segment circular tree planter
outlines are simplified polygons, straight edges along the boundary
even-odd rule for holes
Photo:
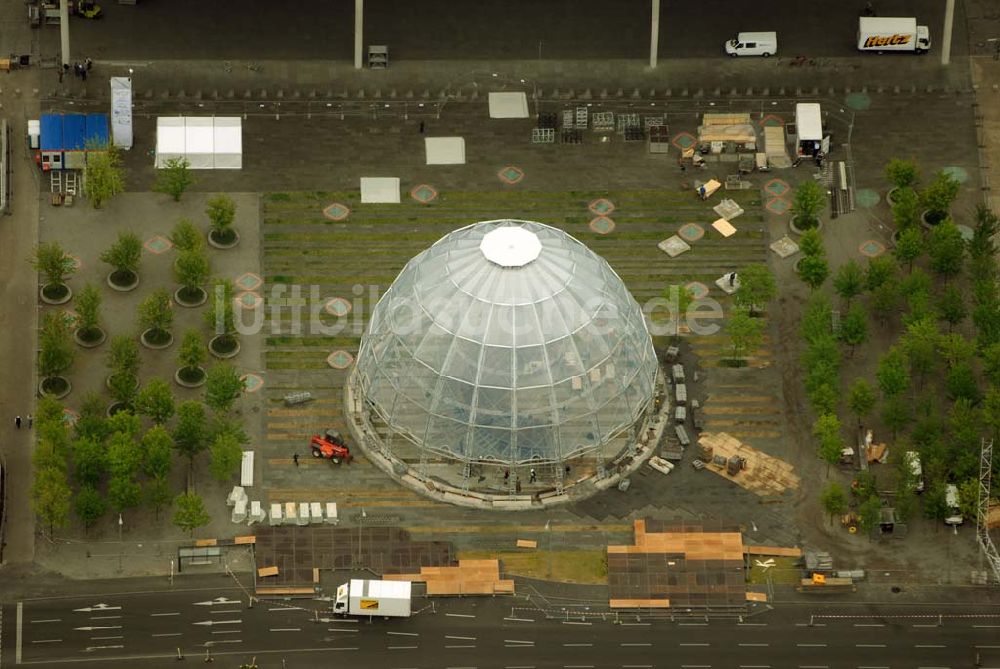
[[[233,343],[233,346],[226,346],[226,337],[221,335],[217,335],[209,341],[208,348],[210,354],[219,359],[228,359],[234,357],[240,352],[241,346],[239,340],[235,338],[230,338]]]
[[[796,220],[794,217],[789,220],[789,228],[794,234],[801,235],[814,228],[817,232],[822,230],[823,226],[823,220],[817,220],[816,226],[801,228],[796,225]]]
[[[209,245],[217,249],[223,250],[230,249],[238,245],[240,240],[239,234],[235,229],[229,228],[229,236],[217,236],[214,230],[210,230],[207,236]]]
[[[74,341],[80,346],[86,348],[95,348],[101,345],[106,341],[107,335],[103,329],[97,327],[88,332],[84,332],[81,328],[74,331]]]
[[[68,378],[60,376],[50,376],[42,379],[39,384],[38,389],[40,396],[48,395],[56,399],[62,399],[69,395],[72,390],[72,385]]]
[[[895,205],[896,201],[895,200],[895,195],[899,192],[899,187],[893,187],[887,192],[886,196],[886,200],[887,204],[891,207]]]
[[[50,305],[61,305],[67,303],[72,299],[73,295],[72,289],[66,284],[46,284],[41,287],[39,294],[41,301]]]
[[[121,292],[128,292],[133,290],[139,286],[139,278],[138,274],[127,272],[120,272],[116,270],[108,274],[107,279],[107,284],[114,290]]]
[[[174,294],[174,300],[179,306],[187,308],[194,308],[199,307],[206,303],[208,296],[207,292],[203,288],[197,287],[196,292],[188,293],[187,287],[181,287],[176,290]]]
[[[929,210],[924,210],[921,214],[921,222],[926,229],[931,230],[946,219],[948,216],[947,214],[941,215],[940,218],[936,216]]]
[[[176,370],[174,376],[175,383],[186,388],[196,388],[202,386],[206,380],[206,373],[204,369],[199,366],[192,371],[191,368],[183,367]]]
[[[173,343],[173,335],[168,331],[155,331],[152,329],[146,329],[140,336],[140,343],[145,347],[149,349],[160,350],[170,347]]]
[[[112,402],[108,407],[106,411],[106,415],[110,418],[116,414],[129,409],[127,404],[120,402]]]
[[[114,375],[108,375],[105,380],[105,385],[108,390],[112,390],[111,380]],[[140,379],[136,378],[133,391],[138,391],[140,384],[139,380]]]

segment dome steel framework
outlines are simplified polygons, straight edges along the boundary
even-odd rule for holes
[[[633,444],[639,423],[653,402],[658,364],[641,309],[608,263],[570,235],[538,222],[503,219],[474,224],[452,232],[409,261],[374,309],[360,349],[352,383],[370,424],[377,425],[383,453],[407,460],[499,465],[505,467],[547,465],[561,479],[565,462],[590,454],[597,467]]]

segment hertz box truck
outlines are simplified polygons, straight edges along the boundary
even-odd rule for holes
[[[408,581],[393,581],[352,579],[349,583],[344,583],[338,587],[333,613],[344,615],[362,616],[407,617],[411,616],[411,591],[412,583]]]
[[[928,26],[918,26],[915,18],[869,17],[859,17],[858,50],[866,52],[911,52],[922,54],[929,50],[931,46],[931,41]]]

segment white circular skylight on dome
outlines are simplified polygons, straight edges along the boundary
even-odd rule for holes
[[[537,235],[533,232],[519,226],[507,226],[497,228],[485,234],[480,244],[480,250],[488,260],[503,267],[521,267],[537,259],[542,249],[542,245]]]

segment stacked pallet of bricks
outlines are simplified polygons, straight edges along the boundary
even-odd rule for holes
[[[713,457],[707,461],[707,468],[758,495],[763,496],[781,496],[786,490],[798,488],[801,479],[795,474],[791,464],[755,449],[726,433],[703,433],[698,440],[703,454],[711,453]],[[745,461],[744,469],[734,474],[727,473],[725,463],[735,456],[741,458]]]

